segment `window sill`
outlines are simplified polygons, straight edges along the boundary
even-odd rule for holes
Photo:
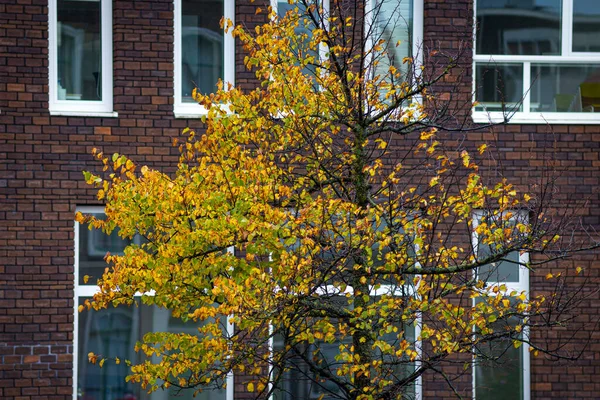
[[[588,113],[538,113],[534,112],[526,113],[521,112],[511,113],[494,112],[472,111],[473,122],[486,124],[493,123],[503,123],[506,119],[508,124],[571,124],[575,125],[594,124],[600,124],[600,113],[596,114]]]
[[[95,117],[114,118],[118,118],[118,113],[113,111],[114,112],[102,112],[80,111],[65,111],[49,110],[50,116],[61,116],[84,117]]]
[[[202,116],[208,114],[205,112],[199,113],[179,112],[174,112],[174,117],[177,119],[197,119],[202,117]]]
[[[173,110],[175,118],[180,119],[197,119],[203,116],[208,114],[208,110],[203,106],[195,102],[178,103],[176,98]]]

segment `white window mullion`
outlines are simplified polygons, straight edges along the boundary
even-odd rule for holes
[[[233,36],[232,31],[235,26],[235,0],[224,0],[224,18],[231,20],[232,24],[227,33],[224,34],[224,88],[226,88],[228,83],[235,85],[235,40]]]
[[[524,62],[523,65],[523,113],[529,113],[531,108],[531,91],[532,87],[531,82],[531,62]]]
[[[48,37],[49,47],[49,108],[52,108],[52,105],[56,103],[58,98],[57,95],[57,42],[57,0],[48,0],[48,21],[49,33]]]
[[[112,1],[108,0],[101,0],[101,34],[102,60],[101,83],[102,102],[104,103],[104,111],[109,112],[113,112],[113,67],[112,18]]]
[[[176,114],[178,109],[182,103],[182,86],[181,82],[182,78],[181,53],[182,52],[181,47],[182,39],[181,41],[182,31],[181,0],[175,0],[174,3],[174,107]]]
[[[563,0],[562,7],[562,13],[561,36],[561,54],[563,57],[572,55],[572,39],[573,17],[573,0]]]

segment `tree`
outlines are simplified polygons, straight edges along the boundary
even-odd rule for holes
[[[562,257],[574,247],[558,236],[566,221],[548,218],[549,198],[519,192],[506,179],[482,176],[475,159],[486,154],[486,143],[474,151],[445,148],[437,138],[438,130],[465,132],[467,128],[431,93],[457,63],[451,56],[442,64],[423,67],[394,38],[407,27],[397,2],[364,8],[361,2],[333,2],[330,13],[304,0],[281,18],[271,11],[268,23],[251,32],[223,21],[248,52],[244,62],[262,83],[252,91],[221,85],[214,95],[194,94],[198,102],[208,108],[203,135],[186,129],[177,170],[172,175],[135,164],[124,155],[95,153],[103,163],[105,174],[85,173],[87,182],[98,187],[98,199],[106,201],[106,220],[80,215],[76,219],[109,233],[118,228],[121,237],[142,236],[142,245],[130,245],[122,255],[107,255],[109,267],[99,281],[101,292],[85,305],[90,309],[141,303],[169,309],[175,318],[203,322],[197,334],[153,332],[135,347],[149,358],[132,366],[130,379],[154,390],[164,387],[195,388],[223,385],[227,373],[246,373],[248,391],[285,398],[286,380],[311,381],[313,393],[327,398],[382,399],[412,397],[415,383],[426,370],[441,373],[443,362],[464,353],[460,360],[468,366],[475,359],[499,359],[502,352],[486,351],[490,344],[519,347],[525,342],[534,353],[552,351],[529,340],[528,330],[562,324],[570,315],[564,302],[551,295],[532,297],[504,282],[511,273]],[[222,321],[226,319],[237,327],[229,334]],[[109,355],[89,355],[92,360]]]

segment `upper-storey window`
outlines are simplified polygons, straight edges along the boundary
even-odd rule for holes
[[[476,122],[485,122],[510,118],[512,122],[561,122],[600,123],[600,104],[600,2],[593,0],[476,0],[476,36],[474,64],[476,106],[473,115]]]
[[[174,84],[175,96],[174,109],[176,116],[197,115],[207,112],[204,108],[196,103],[192,96],[195,87],[201,93],[208,94],[216,91],[219,79],[229,83],[234,83],[235,62],[234,57],[234,49],[235,43],[230,31],[226,35],[220,25],[221,18],[225,17],[233,21],[235,12],[234,5],[234,0],[174,0],[175,20],[174,28],[175,38],[175,80]]]
[[[283,18],[288,12],[297,8],[299,19],[298,25],[294,31],[297,38],[301,38],[304,34],[306,37],[306,41],[303,46],[300,42],[299,45],[300,49],[308,52],[309,55],[315,57],[315,64],[326,60],[328,56],[328,48],[324,43],[320,43],[318,52],[309,49],[308,44],[310,41],[313,29],[317,27],[324,28],[328,28],[330,15],[329,7],[330,7],[329,0],[311,0],[306,3],[299,1],[291,5],[287,0],[270,0],[271,7],[277,12],[278,18]],[[316,72],[316,65],[310,63],[303,71],[306,75],[315,76]],[[315,4],[316,8],[312,10],[306,5]]]
[[[112,115],[113,108],[112,97],[112,4],[110,0],[49,0],[49,111],[54,114],[81,115]]]
[[[418,49],[412,47],[418,45],[415,39],[415,16],[422,20],[422,15],[415,15],[415,7],[420,0],[371,0],[370,3],[372,15],[367,14],[367,18],[373,19],[373,24],[371,28],[371,38],[375,41],[385,40],[385,44],[382,47],[381,55],[375,68],[376,75],[386,75],[390,66],[400,69],[407,65],[404,61],[405,58],[418,54]]]
[[[368,51],[366,60],[373,78],[380,77],[383,81],[378,94],[385,103],[390,101],[385,99],[389,90],[402,88],[407,83],[412,86],[420,73],[420,66],[422,62],[423,20],[423,0],[368,0],[366,4],[365,18],[366,30],[369,39],[366,44]],[[395,75],[390,74],[392,68],[397,71]],[[410,58],[413,62],[405,62]],[[407,103],[413,101],[407,99]],[[403,104],[404,108],[409,104]]]

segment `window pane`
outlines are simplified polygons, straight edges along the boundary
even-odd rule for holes
[[[476,66],[476,100],[479,104],[475,109],[479,111],[522,111],[523,84],[523,69],[522,65],[510,64],[490,64],[478,63]]]
[[[392,65],[401,71],[407,64],[402,63],[404,58],[412,56],[412,45],[413,11],[412,0],[380,0],[376,2],[373,16],[376,25],[374,31],[376,40],[385,40],[384,47],[378,59],[379,63],[376,68],[376,74],[383,75],[388,74],[388,69]],[[405,73],[409,71],[402,71]]]
[[[596,0],[574,0],[573,7],[573,40],[572,51],[577,52],[600,52],[600,3]]]
[[[531,111],[556,112],[600,112],[600,68],[595,64],[582,65],[532,64],[531,74],[533,82],[531,90]]]
[[[477,0],[477,45],[476,53],[481,54],[522,55],[559,55],[561,48],[561,0]]]
[[[475,350],[477,356],[475,360],[475,399],[480,400],[523,399],[523,352],[524,347],[514,348],[511,338],[500,338],[492,341],[478,344]],[[515,317],[498,319],[492,326],[495,331],[500,332],[511,326],[513,327],[520,323],[520,319]],[[516,304],[513,297],[511,301],[513,308]],[[479,303],[482,301],[480,297],[475,303]]]
[[[102,87],[101,83],[102,75],[101,24],[101,2],[97,0],[82,1],[70,0],[57,0],[57,96],[58,100],[93,100],[97,101],[102,99]]]
[[[318,377],[314,372],[310,371],[308,364],[304,362],[301,355],[314,361],[321,368],[330,371],[335,377],[337,369],[342,364],[335,359],[339,352],[340,345],[352,346],[352,336],[347,336],[340,340],[330,343],[316,341],[314,345],[303,344],[295,346],[296,352],[291,349],[285,362],[286,370],[280,378],[275,389],[273,400],[290,400],[321,399],[326,400],[344,398],[344,393],[333,383]],[[416,339],[414,324],[410,322],[403,326],[399,327],[399,331],[404,331],[402,337],[398,339],[398,333],[391,333],[386,335],[382,338],[393,346],[399,346],[398,341],[405,340],[414,346]],[[414,371],[415,365],[407,359],[405,363],[390,365],[384,378],[395,381],[400,380]],[[275,335],[273,342],[273,352],[280,352],[285,348],[284,338],[280,335]],[[346,298],[335,296],[327,299],[343,307],[350,307]],[[415,383],[405,388],[402,398],[415,398]],[[375,354],[385,363],[390,363],[389,357]],[[278,371],[277,368],[274,372],[274,377],[277,377]]]
[[[312,31],[315,27],[314,23],[307,13],[306,7],[300,2],[294,4],[290,4],[286,1],[279,1],[277,4],[277,11],[280,18],[284,16],[289,11],[297,7],[300,18],[299,24],[294,31],[297,39],[302,35],[306,35],[306,38],[303,43],[299,43],[300,49],[306,52],[308,56],[314,57],[317,64],[319,61],[319,53],[317,49],[314,50],[309,48],[309,44],[311,40]],[[304,68],[302,72],[307,75],[316,77],[316,65],[310,64]],[[324,12],[321,0],[314,3],[320,8],[314,11],[313,15],[319,12]],[[327,16],[322,15],[321,18],[327,18]],[[318,84],[315,83],[315,88],[318,88]],[[318,20],[318,24],[323,21]]]
[[[84,285],[84,276],[89,276],[88,285],[95,285],[98,278],[101,277],[108,264],[103,260],[107,252],[114,254],[121,254],[127,245],[131,244],[131,240],[126,240],[118,236],[118,230],[113,231],[112,235],[107,235],[100,230],[96,229],[88,230],[86,225],[80,225],[79,228],[79,285]],[[94,217],[103,219],[104,214],[95,212]]]
[[[505,258],[505,260],[485,265],[478,268],[478,279],[488,282],[519,282],[519,252],[512,252],[503,258]],[[478,257],[485,257],[490,255],[491,253],[489,246],[479,243],[478,253]]]
[[[113,362],[106,362],[103,367],[89,363],[87,354],[91,352],[109,357],[118,357],[139,362],[141,356],[134,351],[134,345],[146,333],[152,331],[164,331],[193,333],[197,332],[193,323],[184,323],[180,320],[172,318],[168,310],[145,306],[111,308],[98,311],[85,311],[79,314],[78,333],[78,390],[78,398],[84,400],[108,399],[155,400],[175,399],[180,400],[221,400],[226,398],[225,389],[213,390],[208,389],[193,398],[193,390],[176,391],[178,390],[158,391],[150,395],[137,384],[125,383],[125,377],[131,372],[124,362],[118,365]],[[79,304],[84,303],[81,298]]]
[[[224,34],[220,26],[220,21],[224,14],[224,0],[182,0],[181,56],[182,86],[182,102],[195,102],[192,98],[192,91],[196,86],[201,93],[211,93],[215,91],[218,80],[224,78]]]

